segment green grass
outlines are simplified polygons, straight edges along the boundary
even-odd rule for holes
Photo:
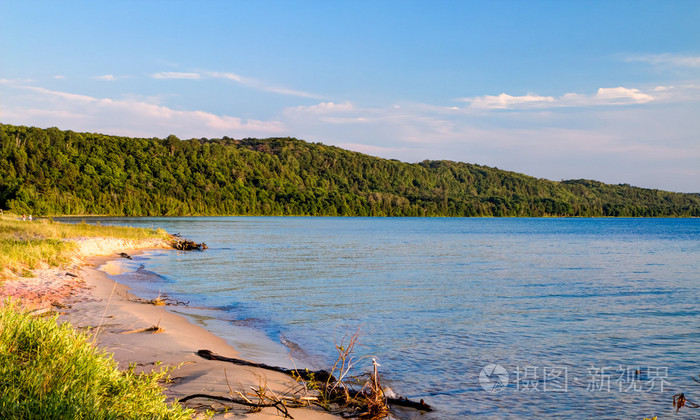
[[[60,223],[44,219],[30,221],[23,221],[16,215],[5,213],[0,219],[0,279],[11,277],[10,273],[21,274],[36,268],[42,263],[52,266],[59,266],[70,261],[70,253],[76,245],[66,240],[70,238],[91,237],[111,237],[134,240],[139,240],[153,238],[166,238],[166,232],[161,229],[151,229],[115,226],[90,225],[85,223],[75,224]]]
[[[167,371],[163,370],[147,375],[135,374],[133,368],[120,372],[111,356],[90,343],[86,334],[77,332],[67,323],[59,324],[56,318],[35,318],[15,304],[7,301],[0,304],[0,419],[178,419],[191,418],[194,412],[182,408],[179,404],[167,405],[160,382],[166,379]],[[31,270],[41,265],[58,266],[69,262],[76,244],[67,239],[86,237],[110,237],[134,240],[157,238],[165,239],[167,234],[161,230],[79,224],[66,224],[47,220],[21,221],[16,215],[6,214],[0,217],[0,280],[13,274],[31,275]]]
[[[178,404],[167,405],[160,383],[167,378],[168,371],[162,370],[149,374],[135,374],[133,368],[121,373],[111,356],[91,344],[86,333],[77,332],[68,323],[58,324],[56,317],[44,318],[34,317],[11,303],[7,302],[0,310],[0,418],[25,419],[187,419],[192,417],[193,411],[184,409]]]

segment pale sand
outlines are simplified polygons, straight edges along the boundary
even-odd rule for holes
[[[251,388],[266,384],[276,395],[282,395],[293,389],[298,389],[300,385],[286,375],[262,369],[239,366],[224,362],[204,360],[195,354],[198,349],[207,349],[224,356],[237,357],[237,351],[223,340],[179,315],[169,312],[166,307],[140,303],[129,299],[128,288],[109,279],[104,272],[95,269],[109,259],[120,258],[115,252],[131,252],[138,248],[160,246],[161,244],[113,240],[83,240],[73,269],[37,269],[34,278],[24,278],[7,282],[0,291],[0,295],[22,297],[25,291],[25,302],[47,307],[51,302],[61,302],[71,306],[60,310],[62,319],[68,321],[77,328],[91,327],[92,332],[98,327],[97,340],[100,346],[112,353],[121,368],[127,368],[130,363],[138,363],[140,369],[150,370],[157,361],[166,366],[181,366],[170,374],[176,380],[167,386],[166,394],[172,400],[199,393],[240,398],[235,394],[231,394],[230,389],[248,395],[253,392]],[[232,409],[225,413],[218,414],[215,418],[236,418],[279,419],[284,417],[274,408],[266,408],[257,413],[248,413],[246,407],[231,405]],[[316,408],[296,408],[288,410],[295,419],[337,419],[338,417]],[[202,405],[220,407],[222,405],[201,398],[188,401],[186,405],[193,407]],[[127,332],[159,325],[164,331],[159,333],[145,332]],[[66,276],[67,271],[79,277]]]

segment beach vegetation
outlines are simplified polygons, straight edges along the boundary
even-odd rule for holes
[[[311,143],[289,137],[261,139],[204,138],[180,139],[173,135],[165,139],[134,138],[2,124],[0,128],[0,207],[20,213],[47,215],[182,216],[194,215],[339,216],[461,216],[535,217],[558,216],[594,217],[700,217],[700,194],[677,193],[634,187],[627,184],[612,185],[590,180],[551,181],[482,165],[448,161],[409,163],[374,157],[319,143]]]
[[[194,413],[176,403],[166,404],[162,385],[168,378],[168,370],[162,369],[149,373],[136,373],[134,365],[121,371],[111,356],[91,343],[89,334],[74,330],[68,323],[58,323],[56,316],[44,317],[33,316],[9,301],[0,310],[0,418],[27,419],[191,419]]]
[[[60,266],[69,262],[76,247],[76,243],[69,241],[72,238],[109,237],[133,240],[154,239],[167,239],[167,233],[161,229],[151,229],[120,226],[104,226],[82,223],[72,224],[56,222],[50,219],[35,219],[30,222],[13,213],[5,212],[0,218],[0,279],[15,275],[25,276],[30,274],[31,270],[44,266]]]

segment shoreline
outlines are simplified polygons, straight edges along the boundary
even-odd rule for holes
[[[146,248],[127,253],[134,259],[117,258],[99,259],[94,265],[97,270],[106,274],[108,278],[126,288],[124,295],[132,300],[144,303],[153,299],[162,299],[169,311],[183,317],[189,322],[198,326],[225,340],[228,345],[235,349],[239,358],[289,369],[302,366],[309,369],[322,369],[328,365],[310,356],[308,352],[293,342],[285,342],[283,337],[278,341],[268,335],[267,330],[260,326],[246,323],[250,318],[230,317],[223,308],[208,306],[191,302],[187,296],[182,296],[167,288],[167,284],[160,284],[161,274],[157,268],[152,268],[149,260],[156,254],[160,254],[161,249]],[[153,286],[154,282],[158,282],[157,286]]]
[[[35,270],[34,277],[9,280],[0,286],[0,296],[16,296],[27,306],[42,312],[54,309],[59,311],[61,321],[69,322],[75,329],[87,329],[91,335],[95,333],[98,346],[113,355],[121,370],[128,368],[130,364],[136,363],[138,372],[151,370],[160,366],[175,367],[170,375],[173,380],[164,390],[170,402],[194,394],[206,394],[237,397],[237,392],[248,395],[254,387],[266,386],[277,395],[283,395],[301,385],[285,374],[252,367],[241,366],[200,358],[196,352],[205,349],[230,357],[238,357],[239,352],[222,338],[195,324],[182,315],[174,313],[165,306],[158,306],[138,301],[129,292],[128,286],[116,282],[98,268],[108,261],[120,258],[119,252],[134,254],[151,249],[165,249],[165,245],[147,241],[136,242],[109,238],[93,238],[77,241],[79,248],[69,268],[43,268]],[[200,398],[182,404],[200,411],[210,408],[223,410],[213,418],[236,418],[277,419],[283,416],[273,407],[263,408],[261,412],[250,413],[247,407],[229,404],[225,411],[222,404]],[[313,407],[288,408],[292,417],[300,419],[336,419],[340,417]],[[157,325],[161,330],[157,332],[144,330]]]

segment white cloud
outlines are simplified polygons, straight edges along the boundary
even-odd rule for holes
[[[542,96],[531,93],[524,96],[514,96],[504,93],[497,96],[488,95],[476,97],[459,98],[458,101],[469,102],[469,109],[484,110],[517,109],[536,109],[570,107],[582,107],[612,105],[623,105],[644,104],[655,100],[657,98],[651,93],[657,93],[665,88],[657,87],[647,92],[643,92],[639,89],[633,88],[615,87],[613,88],[599,88],[596,93],[591,95],[576,93],[566,93],[560,97]],[[667,86],[666,90],[673,89]]]
[[[554,102],[554,98],[541,96],[530,93],[524,96],[513,96],[503,93],[497,96],[485,95],[485,96],[470,98],[462,98],[461,101],[470,102],[471,107],[481,109],[507,109],[523,105],[536,105],[544,103],[550,103]]]
[[[284,134],[286,130],[284,124],[278,121],[265,121],[215,114],[199,110],[178,110],[165,106],[131,98],[123,99],[100,98],[84,95],[52,90],[40,87],[11,84],[15,89],[30,93],[29,104],[24,106],[13,103],[9,105],[4,104],[3,113],[3,122],[27,125],[56,126],[77,131],[95,131],[109,134],[142,136],[146,137],[161,136],[173,133],[183,138],[192,137],[211,137],[234,136],[245,137],[253,135],[263,137]]]
[[[618,103],[645,103],[654,100],[654,96],[643,93],[638,89],[630,89],[622,87],[617,87],[615,88],[599,88],[594,98],[600,100],[605,104]]]
[[[633,55],[629,55],[624,58],[625,61],[630,62],[645,62],[659,66],[684,67],[696,68],[700,67],[700,56],[685,55],[679,54],[665,53],[663,54],[653,54]]]
[[[60,80],[65,80],[66,78],[66,76],[62,75],[55,75],[54,74],[53,79]]]
[[[116,80],[116,77],[114,75],[110,74],[106,74],[106,75],[97,76],[93,77],[93,79],[105,81],[112,81]]]
[[[202,78],[201,77],[200,73],[177,72],[159,72],[150,76],[156,79],[167,79],[165,80],[178,79],[194,80]]]

